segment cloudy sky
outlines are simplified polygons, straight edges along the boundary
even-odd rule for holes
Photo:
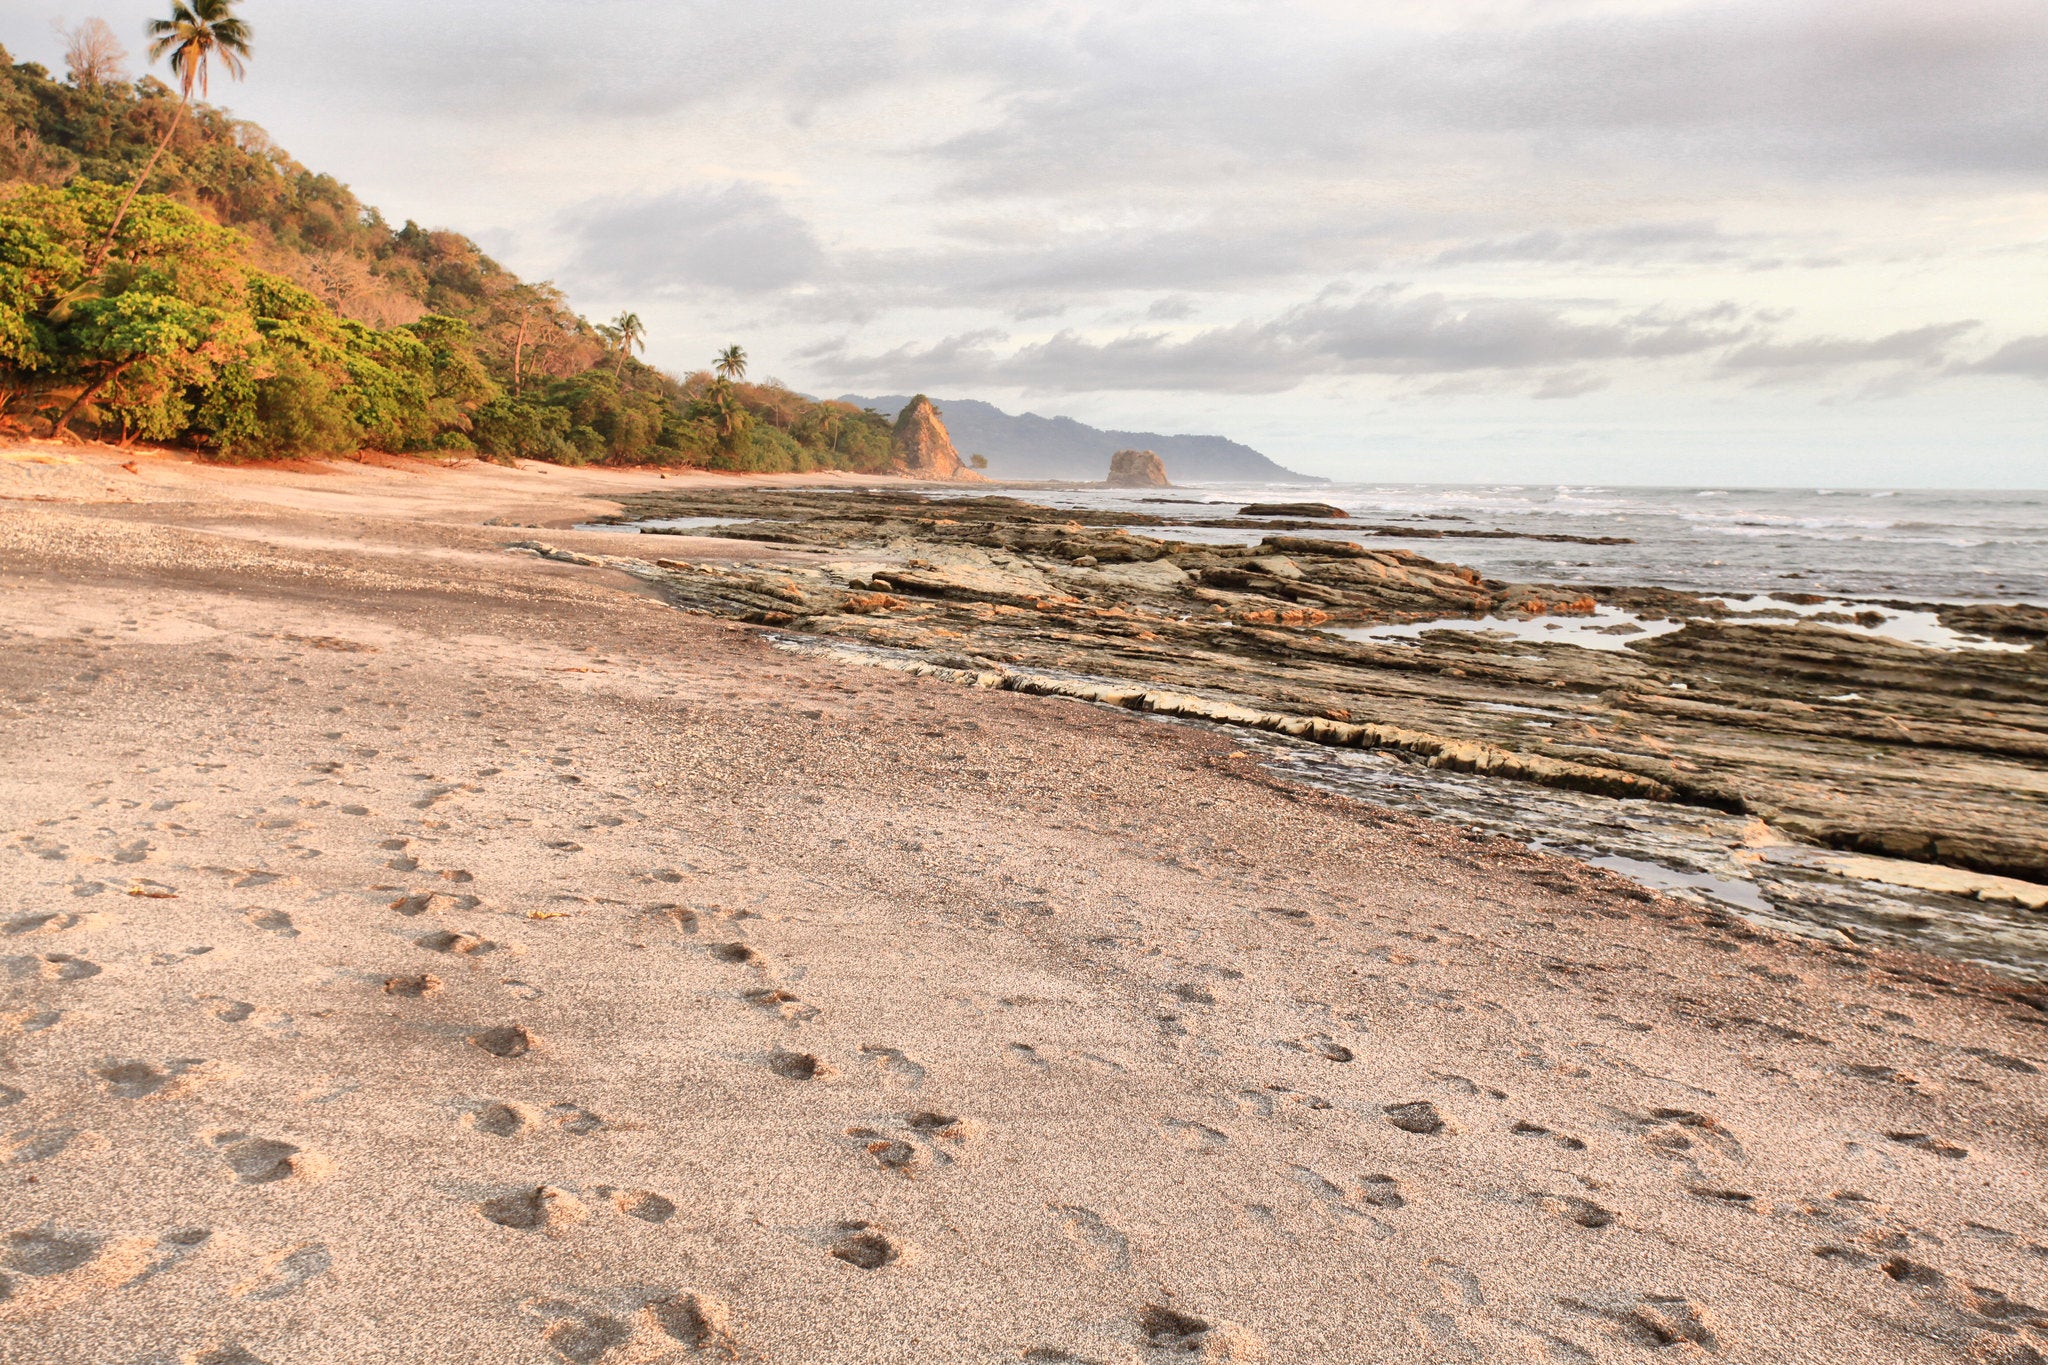
[[[1234,435],[1310,473],[1371,479],[2039,487],[2048,485],[2048,3],[2025,0],[783,0],[749,6],[680,0],[244,0],[258,43],[248,82],[215,94],[396,219],[463,229],[522,274],[556,280],[594,318],[632,306],[650,323],[650,360],[687,370],[736,340],[768,374],[815,393],[928,391],[1115,426]],[[0,39],[21,57],[56,60],[51,21],[98,13],[136,41],[157,0],[0,0]]]

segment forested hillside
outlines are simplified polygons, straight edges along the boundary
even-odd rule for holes
[[[890,424],[851,405],[814,402],[779,386],[745,383],[745,354],[732,347],[715,367],[680,380],[640,363],[641,325],[632,314],[594,326],[551,285],[522,282],[457,232],[391,225],[335,178],[303,168],[257,127],[200,101],[180,111],[178,93],[153,77],[128,80],[110,43],[83,51],[77,42],[64,79],[0,50],[0,426],[25,434],[73,433],[180,444],[227,457],[266,457],[375,449],[399,452],[463,451],[568,462],[657,463],[753,470],[888,468]],[[124,215],[120,206],[161,141],[164,151]]]

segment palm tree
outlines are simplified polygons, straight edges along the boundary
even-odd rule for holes
[[[820,436],[829,435],[831,442],[831,451],[836,454],[845,423],[845,415],[835,409],[825,408],[819,418],[818,427]]]
[[[637,350],[644,353],[645,326],[634,312],[624,312],[607,328],[607,334],[618,351],[618,359],[615,368],[615,380],[622,375],[623,365],[633,352]]]
[[[217,57],[228,74],[238,80],[243,76],[251,38],[250,26],[232,13],[237,0],[174,0],[170,19],[149,22],[151,62],[169,56],[171,70],[179,80],[181,95],[176,111],[141,174],[135,177],[88,269],[96,274],[111,250],[116,233],[137,194],[154,171],[196,90],[202,98],[209,93],[210,62]]]
[[[709,392],[710,405],[717,416],[720,427],[729,441],[736,437],[743,418],[744,409],[738,403],[730,380],[723,377],[714,382]]]
[[[721,376],[730,381],[743,380],[747,367],[747,356],[739,345],[731,345],[722,351],[712,366]]]

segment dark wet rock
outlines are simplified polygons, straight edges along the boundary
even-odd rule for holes
[[[1300,517],[1324,519],[1343,519],[1349,517],[1349,513],[1343,509],[1332,505],[1317,503],[1273,503],[1269,504],[1253,504],[1241,508],[1240,515],[1247,517]]]
[[[2013,642],[2048,641],[2048,608],[2026,604],[1975,604],[1963,606],[1944,606],[1937,612],[1940,623],[1961,634]]]

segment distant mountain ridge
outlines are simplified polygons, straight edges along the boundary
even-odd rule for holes
[[[1327,480],[1290,471],[1251,447],[1219,436],[1194,436],[1097,429],[1066,417],[1049,418],[1030,413],[1015,416],[979,400],[934,399],[961,455],[981,454],[989,461],[988,475],[997,479],[1101,481],[1107,476],[1112,455],[1121,448],[1151,449],[1162,458],[1169,478],[1176,482],[1232,482],[1318,484]],[[910,396],[845,396],[840,401],[893,416],[911,401]]]

